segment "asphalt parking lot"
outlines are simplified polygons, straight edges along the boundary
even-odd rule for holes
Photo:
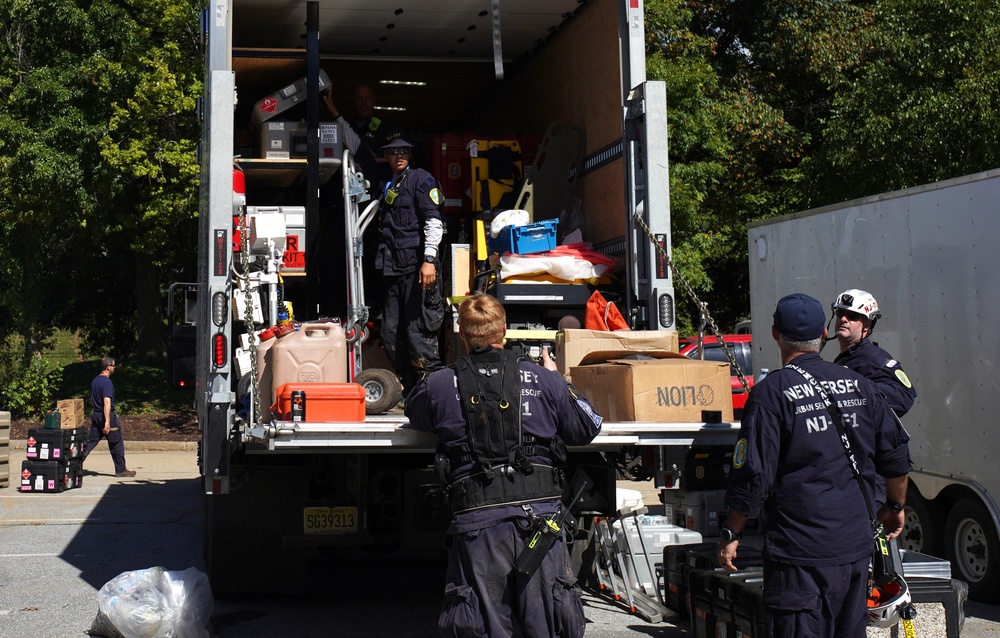
[[[0,638],[59,638],[82,635],[97,614],[97,593],[104,584],[121,572],[159,565],[175,571],[193,567],[203,570],[201,488],[194,449],[139,451],[140,444],[129,445],[128,465],[139,474],[131,479],[116,479],[106,450],[100,447],[88,461],[83,487],[57,494],[22,494],[17,491],[18,476],[11,476],[11,487],[0,490]],[[435,636],[445,564],[441,558],[362,555],[347,559],[317,557],[311,566],[306,594],[282,596],[265,595],[235,600],[215,600],[212,618],[213,635],[220,638],[295,635],[350,636]],[[587,636],[658,636],[670,638],[693,635],[687,622],[649,624],[606,598],[586,596]],[[981,638],[1000,636],[1000,606],[966,603],[966,622],[962,637]],[[17,444],[12,441],[11,468],[20,468]]]

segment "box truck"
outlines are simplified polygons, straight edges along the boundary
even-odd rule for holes
[[[911,436],[910,447],[913,466],[906,504],[906,527],[900,543],[905,548],[950,559],[953,576],[969,583],[972,598],[995,601],[1000,597],[1000,542],[998,538],[1000,483],[995,454],[1000,450],[991,410],[998,379],[995,361],[1000,350],[1000,279],[994,275],[996,240],[1000,233],[1000,171],[995,170],[752,223],[748,227],[752,328],[755,335],[769,335],[771,314],[779,297],[792,292],[804,292],[829,305],[841,291],[851,288],[865,289],[875,297],[882,313],[871,338],[900,361],[917,391],[916,403],[901,421]],[[781,364],[772,339],[754,339],[754,362],[773,369]],[[831,361],[839,351],[835,340],[824,348],[823,356]]]
[[[254,0],[212,0],[204,13],[205,93],[200,108],[203,124],[197,300],[184,337],[194,341],[195,398],[202,434],[200,462],[204,478],[207,564],[215,592],[292,591],[302,580],[310,548],[439,549],[448,517],[431,464],[435,441],[408,428],[399,410],[354,421],[325,421],[302,420],[269,413],[270,398],[295,408],[297,396],[279,397],[258,388],[258,358],[248,353],[268,347],[258,329],[282,330],[284,302],[294,298],[295,321],[328,321],[315,331],[347,342],[346,383],[369,371],[361,354],[369,317],[353,295],[358,282],[359,235],[351,225],[369,213],[364,177],[322,108],[321,90],[328,86],[349,115],[351,88],[360,82],[376,86],[382,117],[402,123],[428,161],[441,152],[449,177],[470,168],[439,140],[477,138],[464,152],[485,148],[480,139],[542,138],[557,123],[576,133],[579,147],[552,184],[534,183],[535,202],[562,188],[567,210],[535,211],[538,218],[574,217],[587,242],[624,263],[621,307],[633,329],[674,330],[673,280],[666,262],[670,247],[665,86],[645,79],[645,39],[642,0],[574,0],[479,2],[468,0],[428,0],[417,3]],[[586,450],[574,451],[575,462],[597,469],[604,495],[590,505],[598,511],[614,503],[614,463],[647,456],[647,467],[660,447],[732,435],[727,428],[696,423],[606,423],[600,438]],[[556,293],[503,300],[545,323],[552,308],[562,313]],[[454,218],[446,207],[449,243],[454,245],[472,218]],[[530,167],[565,158],[543,140]],[[297,219],[294,235],[262,210]],[[456,193],[451,208],[464,210],[469,192]],[[349,306],[343,315],[327,306],[333,297]],[[348,241],[329,244],[339,231]],[[316,265],[334,263],[325,273]]]

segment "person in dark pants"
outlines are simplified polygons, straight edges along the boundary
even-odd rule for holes
[[[459,308],[459,334],[470,354],[418,383],[406,400],[405,412],[413,428],[435,434],[439,442],[435,465],[443,482],[453,517],[445,538],[449,553],[445,599],[438,625],[443,636],[510,636],[575,638],[583,635],[585,621],[580,594],[569,566],[568,554],[562,535],[545,554],[537,570],[529,576],[515,570],[515,562],[538,527],[558,511],[565,484],[560,466],[565,460],[565,445],[586,445],[600,432],[602,419],[558,372],[547,351],[543,353],[544,367],[502,348],[506,332],[506,314],[498,300],[477,292],[463,301]]]
[[[800,293],[781,298],[773,315],[772,335],[780,351],[783,368],[768,375],[754,387],[747,402],[733,457],[733,470],[726,495],[727,516],[718,547],[718,564],[728,571],[737,571],[733,564],[746,522],[764,512],[764,598],[766,635],[774,637],[862,638],[866,635],[868,569],[874,546],[873,525],[865,498],[872,499],[881,476],[888,493],[886,503],[873,502],[875,516],[889,538],[898,536],[904,525],[903,507],[910,464],[907,434],[875,385],[857,373],[819,357],[820,344],[826,336],[824,308],[818,300]],[[868,498],[864,496],[849,462],[838,431],[813,381],[838,405]]]
[[[439,270],[439,248],[443,235],[442,209],[443,195],[438,180],[425,170],[409,166],[414,146],[401,137],[396,137],[381,148],[392,171],[392,178],[383,183],[379,219],[380,241],[374,264],[382,272],[386,289],[381,335],[386,354],[402,379],[404,391],[408,392],[419,379],[440,368],[439,332],[444,319],[444,305]]]
[[[106,437],[115,468],[115,476],[120,477],[134,477],[137,472],[127,469],[125,458],[123,439],[118,416],[115,412],[115,390],[110,378],[116,367],[115,358],[105,356],[101,361],[101,372],[92,380],[91,393],[93,408],[89,433],[83,459],[86,460],[93,448],[97,446],[101,439]]]
[[[870,336],[881,314],[877,301],[869,292],[856,289],[849,289],[839,294],[831,306],[835,316],[835,334],[842,350],[833,362],[855,371],[872,381],[880,390],[897,416],[901,417],[907,413],[912,406],[916,397],[916,390],[900,364],[895,358],[870,340]]]

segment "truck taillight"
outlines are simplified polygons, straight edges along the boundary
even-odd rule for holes
[[[669,294],[662,294],[657,298],[658,308],[658,317],[661,328],[671,328],[675,323],[673,296]]]
[[[215,367],[218,368],[222,367],[226,364],[227,358],[227,341],[224,334],[217,334],[213,336],[213,362]]]
[[[215,325],[220,327],[224,325],[228,317],[228,304],[226,294],[222,292],[217,292],[212,295],[212,306],[211,310],[212,314],[212,320]]]

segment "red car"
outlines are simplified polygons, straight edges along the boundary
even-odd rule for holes
[[[752,361],[752,334],[728,334],[723,336],[726,345],[733,355],[747,381],[749,386],[753,387],[755,370]],[[726,354],[714,335],[707,335],[703,338],[704,356],[699,356],[698,337],[687,337],[679,339],[679,352],[689,358],[723,362],[729,361]],[[734,369],[731,365],[731,384],[733,397],[734,418],[738,420],[742,417],[742,411],[748,397]]]

